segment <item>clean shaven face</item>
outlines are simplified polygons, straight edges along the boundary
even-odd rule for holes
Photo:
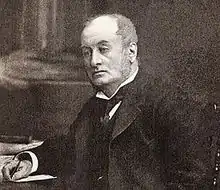
[[[118,86],[129,76],[130,70],[131,65],[128,59],[128,53],[127,48],[123,47],[121,36],[116,34],[118,28],[116,19],[107,16],[103,16],[95,19],[83,30],[82,35],[81,41],[82,51],[84,59],[85,68],[88,76],[90,80],[95,86],[100,87],[111,85],[115,85]]]

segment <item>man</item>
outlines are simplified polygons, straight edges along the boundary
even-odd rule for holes
[[[137,44],[138,40],[135,28],[129,19],[121,15],[113,14],[93,17],[86,23],[81,36],[81,43],[87,75],[92,84],[97,91],[96,95],[87,102],[72,125],[68,136],[48,140],[41,146],[34,151],[35,154],[29,152],[17,155],[17,158],[3,168],[3,173],[6,179],[13,180],[27,176],[32,172],[37,171],[65,177],[73,175],[72,181],[73,185],[72,189],[143,189],[155,190],[166,189],[209,189],[211,166],[209,166],[210,152],[210,136],[207,127],[202,124],[206,114],[202,110],[202,106],[180,90],[162,83],[158,80],[152,80],[144,74],[137,61]],[[11,176],[11,171],[19,164],[20,168]]]

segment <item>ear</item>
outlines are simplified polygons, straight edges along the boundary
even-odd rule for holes
[[[131,42],[128,47],[129,55],[129,59],[132,64],[136,59],[137,55],[137,44],[135,42]]]

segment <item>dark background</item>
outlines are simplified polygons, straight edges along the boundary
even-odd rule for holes
[[[118,0],[74,0],[0,0],[0,78],[1,82],[0,109],[0,134],[33,134],[35,138],[44,139],[57,133],[66,133],[69,125],[73,121],[82,105],[92,93],[92,89],[86,79],[85,73],[83,72],[81,55],[78,49],[80,42],[81,23],[87,16],[99,13],[120,13],[130,18],[136,26],[139,39],[139,56],[141,64],[148,75],[152,76],[152,80],[159,77],[172,83],[174,87],[179,86],[197,100],[202,103],[209,101],[220,103],[220,70],[219,61],[220,49],[219,44],[220,24],[220,0],[214,0]]]

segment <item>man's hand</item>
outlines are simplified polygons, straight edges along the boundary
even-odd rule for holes
[[[13,160],[8,163],[3,167],[2,171],[4,179],[10,181],[14,181],[22,178],[27,177],[30,175],[32,167],[32,165],[31,161],[27,160],[23,160],[19,161],[20,160],[17,159]]]

